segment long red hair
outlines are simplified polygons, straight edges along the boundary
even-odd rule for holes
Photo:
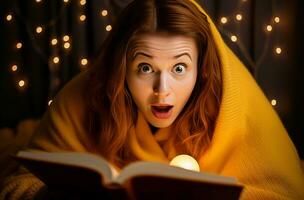
[[[222,89],[222,85],[220,65],[220,61],[213,37],[212,36],[207,18],[194,4],[189,1],[183,0],[135,0],[124,9],[114,25],[112,30],[103,44],[99,55],[91,69],[91,74],[90,81],[87,93],[88,117],[88,129],[94,142],[92,151],[97,151],[112,162],[122,165],[127,160],[130,153],[126,143],[130,129],[135,125],[137,117],[137,109],[128,89],[126,82],[126,74],[129,52],[133,49],[133,44],[142,34],[153,33],[166,33],[170,35],[182,35],[191,37],[195,39],[199,51],[198,70],[198,75],[196,84],[190,98],[184,108],[175,121],[172,126],[172,130],[175,134],[174,143],[182,153],[187,153],[197,157],[206,149],[212,137],[220,105]]]

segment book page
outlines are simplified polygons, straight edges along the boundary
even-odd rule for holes
[[[114,181],[120,184],[122,184],[126,181],[131,177],[148,175],[151,176],[157,176],[187,180],[198,181],[215,183],[230,184],[237,184],[237,179],[233,177],[227,177],[209,173],[201,172],[197,172],[176,167],[165,164],[153,162],[146,162],[141,161],[130,164],[122,170],[120,174]]]
[[[101,157],[93,154],[88,153],[74,152],[48,152],[32,150],[30,151],[21,151],[15,156],[18,158],[22,160],[22,159],[31,160],[36,160],[45,162],[54,163],[65,165],[81,167],[89,170],[94,171],[101,175],[102,178],[105,183],[111,182],[112,178],[112,170],[107,161]]]

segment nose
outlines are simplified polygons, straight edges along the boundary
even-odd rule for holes
[[[154,87],[154,95],[158,97],[159,98],[164,98],[168,96],[170,94],[169,75],[164,72],[159,72],[159,73],[155,82]]]

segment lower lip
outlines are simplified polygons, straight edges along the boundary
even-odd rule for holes
[[[173,108],[172,108],[167,112],[159,112],[156,110],[152,108],[152,112],[155,117],[161,119],[168,119],[172,114],[172,112]]]

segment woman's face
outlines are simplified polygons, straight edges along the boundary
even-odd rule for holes
[[[195,85],[197,76],[197,69],[198,53],[195,41],[192,38],[184,36],[170,36],[164,35],[151,34],[147,35],[144,35],[136,41],[135,46],[131,53],[127,69],[127,84],[133,99],[139,109],[147,121],[152,125],[159,128],[164,128],[170,126],[174,121],[182,110],[189,98]]]

